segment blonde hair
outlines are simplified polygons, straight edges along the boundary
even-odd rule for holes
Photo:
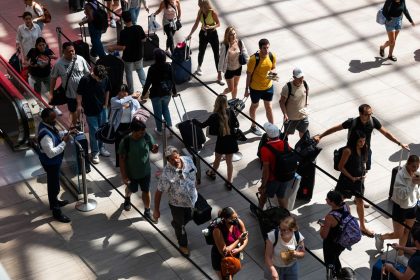
[[[213,10],[213,7],[210,1],[211,0],[199,0],[198,3],[198,4],[201,10],[203,7],[206,11]]]
[[[229,41],[230,34],[233,32],[231,31],[236,31],[234,27],[232,26],[228,26],[225,31],[223,43],[224,44],[228,46],[229,46],[230,40]]]
[[[297,223],[295,218],[292,216],[288,216],[282,219],[281,219],[279,224],[283,223],[289,230],[293,231],[297,231],[298,229]]]
[[[213,112],[218,114],[219,118],[219,134],[223,136],[230,135],[230,128],[228,122],[229,121],[229,117],[226,110],[228,106],[227,101],[227,97],[224,95],[218,95],[215,102],[214,106],[214,110]]]

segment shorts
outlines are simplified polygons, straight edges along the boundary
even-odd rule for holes
[[[385,25],[386,30],[387,32],[398,31],[402,29],[402,16],[398,17],[394,17],[393,19],[392,17],[390,21],[386,20]]]
[[[285,131],[286,134],[294,134],[295,132],[295,130],[297,130],[301,133],[305,133],[307,131],[309,124],[308,117],[303,118],[305,119],[299,120],[288,120],[288,121],[284,123]]]
[[[290,180],[285,182],[281,182],[276,180],[270,181],[267,182],[266,189],[266,194],[269,198],[273,198],[275,196],[278,198],[284,198],[286,193],[287,189],[292,186],[294,182],[294,178]]]
[[[274,93],[274,90],[272,85],[271,87],[265,90],[255,90],[251,88],[250,89],[250,95],[252,103],[259,103],[260,99],[264,100],[265,101],[272,101]]]
[[[417,205],[411,208],[405,209],[400,207],[397,203],[393,202],[392,215],[393,216],[392,218],[397,221],[404,224],[405,220],[414,219],[416,218],[416,213]]]
[[[353,182],[342,174],[341,174],[334,191],[338,191],[344,198],[349,199],[353,196],[358,197],[360,197],[360,195],[356,195],[356,193],[361,193],[359,194],[364,195],[365,190],[364,183],[360,181]]]
[[[224,77],[226,79],[231,79],[235,77],[233,76],[241,76],[242,68],[242,67],[241,65],[238,69],[234,70],[226,70]]]
[[[67,98],[67,104],[68,110],[72,113],[76,112],[77,108],[77,100],[74,98]]]
[[[130,183],[128,185],[130,192],[135,193],[138,191],[140,184],[140,188],[142,192],[149,192],[150,190],[150,184],[151,176],[150,174],[145,177],[138,179],[130,179]]]

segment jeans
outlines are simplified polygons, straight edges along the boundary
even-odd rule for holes
[[[134,25],[138,24],[137,23],[137,21],[140,11],[140,7],[136,7],[138,8],[129,8],[129,11],[131,15],[132,23]]]
[[[165,96],[161,97],[157,97],[151,98],[151,99],[153,110],[155,117],[155,121],[157,130],[160,132],[162,131],[162,115],[166,122],[167,126],[171,127],[172,123],[170,113],[168,106],[171,99],[171,97],[169,96]]]
[[[334,268],[334,275],[340,271],[342,267],[340,262],[339,257],[344,250],[344,248],[328,238],[323,240],[323,249],[324,261],[327,268],[331,264]]]
[[[41,21],[35,21],[34,23],[38,24],[38,26],[39,26],[41,31],[42,31],[44,27],[44,23]]]
[[[173,219],[171,223],[175,231],[179,246],[183,247],[187,247],[188,243],[188,240],[187,235],[185,230],[185,226],[192,218],[192,209],[189,207],[180,207],[174,206],[169,204],[171,212]]]
[[[48,198],[49,202],[50,210],[52,210],[54,215],[60,215],[61,211],[59,205],[57,196],[58,196],[60,188],[60,170],[61,164],[56,164],[54,165],[42,165],[47,174],[47,182]]]
[[[95,134],[95,133],[101,125],[103,125],[106,121],[106,110],[104,107],[101,112],[97,115],[93,116],[86,116],[87,123],[89,128],[89,139],[91,151],[91,153],[93,156],[98,154],[103,145],[102,141],[97,140]]]
[[[206,31],[200,30],[199,37],[199,46],[198,61],[198,65],[201,66],[203,61],[205,52],[207,47],[208,42],[211,46],[213,51],[215,64],[216,65],[216,69],[218,68],[219,58],[219,42],[217,30],[211,31]]]
[[[91,52],[92,56],[96,56],[102,57],[106,56],[106,54],[104,50],[103,45],[101,41],[102,31],[94,27],[93,24],[88,24],[89,35],[90,35],[92,46]]]
[[[44,77],[37,77],[30,75],[29,76],[29,81],[33,82],[33,85],[34,91],[40,94],[42,94],[42,86],[44,83],[45,91],[43,92],[47,92],[49,91],[50,83],[50,76]]]
[[[296,260],[295,263],[292,265],[288,267],[278,267],[274,266],[277,271],[279,278],[279,279],[286,280],[298,280],[298,263]],[[265,280],[266,279],[272,279],[271,274],[271,270],[270,272],[267,266],[265,266],[264,273]]]
[[[169,25],[171,24],[166,24],[168,25],[164,25],[164,31],[167,36],[166,47],[166,49],[170,49],[171,53],[173,53],[174,49],[174,35],[176,31]]]
[[[134,91],[133,78],[133,71],[136,71],[139,79],[142,86],[144,86],[146,78],[145,71],[144,73],[143,66],[143,59],[140,60],[135,62],[124,62],[124,67],[126,75],[126,78],[127,84],[129,88],[129,92],[131,95]]]

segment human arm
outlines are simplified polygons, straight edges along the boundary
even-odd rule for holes
[[[219,27],[220,27],[220,21],[217,14],[214,10],[211,10],[212,16],[215,23],[215,24],[210,26],[206,24],[205,24],[204,28],[207,29],[215,29]]]
[[[395,268],[393,264],[389,263],[385,263],[383,267],[383,273],[386,274],[387,272],[391,273],[399,280],[407,280],[414,279],[413,277],[417,274],[408,266],[405,272],[403,273],[402,273]]]
[[[107,47],[107,48],[109,52],[118,51],[124,51],[126,47],[126,46],[121,45],[117,44],[112,45],[108,46]]]
[[[146,0],[141,0],[141,1],[143,5],[143,6],[147,12],[148,13],[149,13],[149,9],[147,5]]]
[[[181,8],[180,1],[176,1],[177,13],[177,17],[179,21],[181,18]]]
[[[407,8],[407,4],[405,0],[404,3],[404,8],[403,13],[411,24],[412,24],[413,28],[415,25],[415,24],[411,17],[409,12]]]
[[[157,221],[160,217],[160,205],[162,194],[162,192],[158,190],[156,190],[154,198],[154,207],[153,216]]]
[[[272,278],[270,279],[275,280],[279,280],[279,276],[275,267],[274,268],[273,257],[274,250],[273,243],[269,240],[271,239],[266,239],[265,243],[265,252],[264,256],[265,262],[268,268]]]
[[[328,214],[329,215],[326,215],[324,224],[321,224],[320,233],[320,235],[322,239],[326,239],[329,233],[330,229],[336,226],[337,225],[337,221],[332,215]]]
[[[300,240],[296,249],[296,250],[293,251],[293,258],[296,259],[300,259],[304,258],[305,254],[305,249],[304,240]],[[298,234],[300,235],[299,231]]]
[[[129,183],[129,179],[127,174],[126,163],[126,154],[124,153],[119,153],[119,161],[121,176],[124,184],[128,185]],[[122,144],[124,140],[123,140],[120,145]]]
[[[396,250],[403,250],[404,252],[410,254],[408,255],[412,255],[416,252],[417,248],[415,247],[410,247],[402,246],[397,243],[393,243],[391,246]]]
[[[382,126],[378,129],[385,137],[396,144],[409,151],[410,151],[409,145],[401,142],[396,139],[395,136]]]
[[[154,13],[155,16],[159,14],[164,8],[164,1],[161,1],[161,2],[157,11],[155,12]]]
[[[187,40],[190,40],[191,39],[191,35],[194,33],[198,26],[200,22],[201,10],[199,10],[195,21],[188,36],[187,35]]]
[[[146,99],[146,94],[149,90],[151,85],[152,85],[152,81],[154,68],[152,64],[147,73],[145,84],[143,87],[143,89],[141,97],[142,100]]]
[[[269,178],[270,170],[270,165],[269,161],[263,161],[262,174],[261,187],[259,188],[263,191],[265,191],[266,186]]]
[[[285,122],[288,121],[288,117],[287,113],[286,104],[287,97],[286,97],[282,95],[281,96],[281,97],[279,101],[280,107],[283,114],[283,119]]]
[[[351,154],[351,150],[348,148],[344,148],[342,154],[342,156],[339,162],[338,167],[338,168],[343,175],[344,175],[353,182],[357,181],[362,179],[362,177],[353,177],[345,167],[346,164]]]
[[[316,135],[312,138],[317,142],[318,142],[324,137],[331,134],[344,129],[342,125],[343,124],[340,124],[333,127],[318,135]]]
[[[240,242],[236,245],[240,247],[236,248],[236,247],[231,250],[232,252],[232,254],[237,254],[242,251],[243,251],[246,246],[247,246],[249,238],[248,239],[248,234],[245,234],[247,235],[243,238],[240,237],[236,240]],[[238,219],[239,223],[239,225],[241,233],[243,233],[247,232],[245,225],[241,219]]]
[[[54,147],[53,139],[48,135],[46,135],[41,139],[40,143],[42,150],[47,156],[50,159],[60,154],[64,151],[66,144],[69,140],[69,133],[62,138],[62,142],[58,145]]]
[[[82,95],[78,94],[76,97],[77,105],[77,110],[79,113],[82,112]]]
[[[93,21],[94,19],[94,14],[93,16],[94,10],[90,4],[86,4],[84,7],[84,12],[86,16],[79,24],[81,26],[87,23],[89,23]]]
[[[40,20],[44,19],[44,13],[41,6],[37,3],[34,3],[33,8],[33,10],[35,14],[38,17],[33,18],[33,20],[34,22]]]

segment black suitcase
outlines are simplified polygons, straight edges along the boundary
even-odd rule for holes
[[[245,97],[245,98],[241,100],[242,99],[236,98],[228,100],[228,106],[234,111],[236,116],[238,116],[240,110],[241,112],[245,107],[245,103],[247,99],[247,97]]]
[[[211,220],[211,216],[212,208],[207,202],[205,198],[199,193],[198,194],[198,198],[195,204],[193,211],[193,221],[198,225],[204,224],[205,223]]]
[[[305,164],[301,164],[298,166],[297,173],[301,176],[301,180],[299,189],[296,198],[300,200],[309,201],[312,199],[315,182],[315,176],[316,170],[315,165],[316,161],[312,161],[314,162],[308,162]]]
[[[85,134],[83,132],[79,132],[74,138],[75,142],[76,141],[82,146],[84,155],[85,156],[84,160],[85,164],[86,172],[87,173],[91,172],[90,165],[88,154],[89,148],[88,141]],[[76,146],[76,154],[78,159],[77,162],[77,166],[78,174],[80,175],[83,173],[82,172],[79,159],[81,151],[79,149],[77,145]]]
[[[152,60],[154,59],[153,52],[155,48],[159,48],[159,38],[157,34],[155,33],[150,33],[148,29],[148,31],[146,41],[143,46],[143,57],[144,61]],[[150,21],[150,16],[148,16],[148,21]]]
[[[85,1],[86,0],[69,0],[68,3],[70,12],[76,12],[80,11],[84,9]]]
[[[111,86],[111,88],[109,100],[109,103],[111,98],[116,96],[118,93],[123,83],[124,69],[124,62],[119,58],[113,55],[109,54],[97,60],[96,65],[102,65],[106,67],[107,67],[108,76]]]
[[[392,169],[391,180],[389,191],[389,195],[388,199],[390,200],[393,194],[394,185],[396,177],[396,176],[398,172],[401,168],[401,163],[403,155],[404,150],[402,148],[401,151],[399,165],[395,167]]]
[[[172,69],[174,80],[176,84],[181,84],[190,80],[191,80],[192,65],[191,58],[191,53],[190,48],[191,40],[188,41],[177,44],[177,45],[172,54]]]

